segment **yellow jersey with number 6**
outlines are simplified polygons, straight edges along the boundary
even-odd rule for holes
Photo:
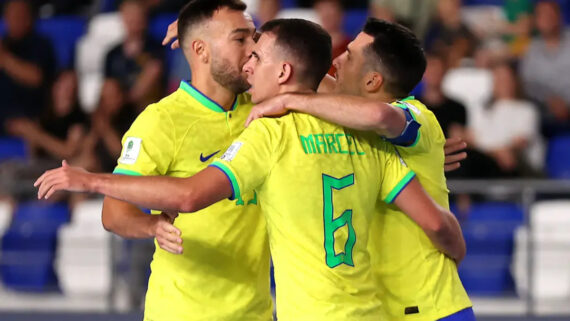
[[[413,178],[415,174],[402,164],[392,145],[371,134],[358,133],[305,114],[292,113],[277,119],[260,119],[253,122],[234,142],[222,157],[211,164],[224,172],[233,186],[234,198],[239,198],[241,194],[255,190],[267,222],[276,283],[277,316],[280,321],[292,321],[379,320],[381,302],[376,296],[376,286],[373,281],[367,246],[371,219],[377,213],[378,202],[390,203]]]

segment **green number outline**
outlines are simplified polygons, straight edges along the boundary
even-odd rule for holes
[[[326,264],[331,268],[344,264],[354,267],[353,256],[353,250],[356,240],[356,234],[352,222],[352,209],[345,210],[342,215],[334,220],[333,189],[341,190],[354,184],[354,173],[339,179],[322,173],[323,187],[323,213],[324,235],[324,245],[326,256]],[[349,231],[347,240],[343,252],[336,254],[334,246],[335,242],[334,234],[336,230],[346,225]]]

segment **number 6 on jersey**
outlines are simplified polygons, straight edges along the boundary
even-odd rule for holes
[[[344,263],[350,266],[354,266],[352,252],[356,241],[356,237],[352,222],[352,209],[345,210],[342,215],[335,219],[334,218],[333,193],[333,189],[337,190],[341,190],[354,184],[354,173],[338,179],[322,173],[323,187],[323,198],[324,204],[323,208],[324,230],[324,245],[326,253],[326,263],[331,269]],[[344,247],[344,251],[336,255],[335,246],[335,240],[334,233],[346,224],[348,228],[348,237]]]

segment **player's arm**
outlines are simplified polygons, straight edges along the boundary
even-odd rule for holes
[[[252,110],[247,122],[247,125],[254,119],[266,116],[278,116],[283,114],[290,110],[306,113],[336,124],[352,129],[364,131],[373,131],[387,138],[393,138],[401,136],[407,124],[405,111],[400,108],[393,105],[355,96],[326,94],[284,94],[275,97],[255,106]]]
[[[466,253],[466,247],[462,232],[458,222],[452,213],[437,204],[425,191],[417,179],[415,177],[399,194],[394,200],[394,204],[398,207],[420,226],[436,247],[444,253],[452,258],[459,263],[464,257]]]
[[[130,203],[108,197],[105,197],[103,204],[102,218],[102,222],[105,229],[122,237],[133,239],[155,238],[161,248],[175,254],[180,254],[183,250],[182,246],[181,231],[172,224],[177,215],[165,213],[158,215],[148,215],[142,211],[136,206]]]
[[[63,190],[75,192],[86,192],[97,193],[144,207],[166,211],[187,212],[194,212],[233,195],[233,191],[231,183],[223,172],[214,167],[209,167],[189,178],[180,178],[160,176],[136,176],[90,173],[78,167],[71,167],[64,163],[62,167],[47,171],[33,184],[38,187],[38,198],[48,198],[57,191]]]
[[[136,176],[90,173],[78,167],[73,167],[65,164],[61,167],[47,171],[33,184],[38,188],[38,198],[48,198],[58,191],[64,190],[72,192],[86,192],[102,194],[107,196],[143,207],[163,210],[189,213],[197,211],[233,195],[232,185],[223,172],[214,167],[208,167],[191,177],[183,178],[160,176]]]

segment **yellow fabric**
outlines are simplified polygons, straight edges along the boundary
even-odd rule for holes
[[[371,252],[374,269],[378,282],[385,320],[418,320],[433,321],[452,314],[472,305],[459,279],[455,262],[437,250],[419,226],[393,205],[384,205],[382,213],[374,218],[369,247]],[[429,195],[442,207],[449,208],[448,193],[444,171],[444,151],[445,138],[433,113],[417,100],[410,99],[394,104],[410,110],[414,118],[420,123],[419,138],[413,146],[407,147],[396,146],[396,149],[407,164],[417,175],[420,182]],[[418,307],[419,313],[405,315],[406,307]]]
[[[272,320],[272,307],[269,282],[269,252],[265,222],[252,192],[243,196],[245,203],[238,205],[236,201],[224,200],[194,214],[181,214],[173,224],[182,231],[184,253],[180,255],[171,254],[159,248],[155,241],[156,248],[151,265],[151,272],[145,306],[145,320],[154,321],[225,320]],[[222,153],[237,136],[243,131],[245,120],[252,106],[248,95],[238,95],[234,111],[216,110],[216,105],[184,81],[176,92],[157,103],[149,106],[143,111],[122,139],[127,143],[114,173],[137,175],[164,175],[176,177],[189,177],[202,169],[214,159],[211,155],[216,152]],[[127,152],[129,142],[134,142]],[[125,153],[131,154],[125,160]]]
[[[254,121],[237,139],[223,156],[211,165],[224,171],[232,183],[235,199],[247,191],[256,190],[267,224],[276,280],[277,316],[280,321],[329,320],[379,320],[380,304],[372,278],[367,244],[371,219],[378,211],[378,199],[390,201],[415,175],[401,163],[393,147],[375,135],[356,133],[305,114],[292,113],[278,119],[262,119]]]

